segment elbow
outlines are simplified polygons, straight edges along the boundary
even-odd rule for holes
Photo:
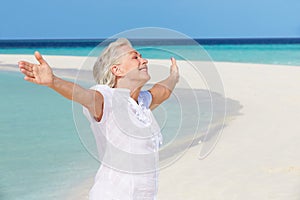
[[[164,94],[165,101],[167,99],[171,96],[173,90],[172,90],[168,88],[166,88]]]
[[[91,116],[93,116],[94,119],[98,122],[100,122],[102,118],[103,112],[102,113],[102,108],[98,108],[100,107],[96,105],[89,105],[91,106],[87,106],[87,108]]]
[[[103,112],[103,103],[104,105],[103,97],[99,92],[93,91],[93,98],[91,98],[91,100],[86,106],[90,113],[94,118],[96,121],[100,122],[102,118]]]
[[[166,100],[171,96],[172,92],[172,90],[166,87],[165,87],[161,94],[162,95],[161,98],[161,102],[160,103],[164,102]]]

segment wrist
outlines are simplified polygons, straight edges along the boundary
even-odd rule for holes
[[[169,77],[171,80],[177,83],[179,80],[179,74],[177,73],[171,73]]]
[[[58,79],[60,79],[53,74],[52,75],[52,79],[48,85],[49,88],[55,89],[58,82]]]

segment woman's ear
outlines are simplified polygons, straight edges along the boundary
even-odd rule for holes
[[[119,65],[112,65],[110,69],[113,74],[113,75],[117,76],[121,76],[121,71],[119,67]]]

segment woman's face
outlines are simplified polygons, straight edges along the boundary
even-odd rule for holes
[[[125,46],[121,48],[123,48],[124,54],[120,59],[120,63],[117,67],[119,71],[118,72],[118,76],[125,77],[131,80],[147,82],[150,78],[150,76],[148,73],[148,65],[147,67],[148,60],[142,58],[141,54],[134,49],[128,46]]]

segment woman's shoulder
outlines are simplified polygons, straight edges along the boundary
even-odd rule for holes
[[[95,85],[89,88],[92,90],[95,90],[101,93],[106,101],[112,98],[113,88],[108,87],[110,86],[98,84],[96,85]]]
[[[95,85],[91,87],[90,88],[90,89],[100,91],[109,91],[113,89],[111,88],[107,85],[104,85],[98,84],[96,85]]]

